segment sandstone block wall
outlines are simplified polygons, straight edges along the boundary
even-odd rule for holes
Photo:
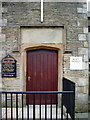
[[[44,5],[44,21],[42,24],[40,21],[40,3],[38,2],[4,2],[0,3],[0,54],[0,59],[1,59],[7,54],[9,54],[13,56],[17,61],[17,78],[4,78],[2,79],[0,75],[0,87],[4,90],[18,91],[22,91],[23,90],[23,86],[22,69],[22,60],[21,55],[22,51],[21,46],[24,44],[21,42],[21,38],[20,33],[21,27],[31,27],[33,26],[38,28],[39,27],[48,27],[53,26],[58,27],[63,26],[66,32],[66,36],[64,36],[66,40],[66,46],[63,51],[63,76],[70,79],[74,82],[76,83],[76,111],[79,112],[86,112],[88,108],[88,104],[87,106],[88,100],[88,27],[87,14],[87,10],[86,12],[87,7],[86,3],[72,2],[64,3],[66,2],[45,2]],[[83,58],[83,69],[81,70],[70,70],[70,56],[79,56]],[[1,64],[0,67],[1,69]]]

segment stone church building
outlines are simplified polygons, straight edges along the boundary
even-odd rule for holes
[[[0,87],[2,91],[30,91],[43,90],[41,89],[47,90],[45,86],[45,80],[49,80],[49,87],[53,81],[50,79],[54,78],[55,79],[52,90],[62,91],[62,78],[64,77],[69,79],[75,83],[76,91],[75,100],[76,112],[86,112],[88,108],[88,26],[87,9],[87,5],[85,0],[44,0],[44,2],[37,0],[3,0],[0,3],[0,66],[1,70],[0,75]],[[16,61],[16,75],[13,77],[1,75],[3,74],[2,67],[3,58],[7,57],[8,55],[12,56]],[[40,78],[43,81],[39,81]],[[45,69],[43,69],[42,64]],[[41,73],[40,75],[39,77],[39,73]]]

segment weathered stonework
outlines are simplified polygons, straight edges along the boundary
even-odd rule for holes
[[[84,34],[78,34],[78,39],[81,41],[85,41],[86,39],[86,35]]]
[[[83,28],[83,33],[87,33],[88,35],[88,28]]]
[[[2,3],[0,1],[0,19],[2,19],[2,9],[1,11],[2,7]],[[2,78],[0,76],[0,90],[2,90]],[[2,31],[2,24],[0,24],[0,35]],[[2,50],[1,48],[0,50],[0,55],[2,58]],[[2,45],[2,42],[0,45],[0,49]],[[1,75],[1,70],[0,73]],[[1,57],[0,59],[2,59]],[[1,61],[0,63],[1,64]],[[0,66],[1,66],[2,65],[0,65]]]
[[[32,3],[34,2],[2,2],[2,18],[0,18],[0,50],[2,55],[1,59],[7,54],[11,54],[17,61],[17,77],[12,79],[13,78],[4,78],[2,79],[3,83],[3,87],[2,85],[3,90],[20,91],[25,91],[26,84],[24,81],[26,80],[25,75],[23,77],[23,73],[25,74],[26,69],[23,69],[23,61],[24,61],[22,57],[26,49],[23,48],[24,45],[29,46],[32,44],[27,42],[28,43],[22,42],[22,40],[21,29],[30,28],[42,29],[43,28],[48,30],[48,28],[52,28],[53,29],[54,27],[58,28],[63,27],[64,31],[63,38],[63,42],[59,42],[55,41],[52,43],[56,45],[54,46],[58,46],[56,44],[61,45],[60,49],[62,49],[62,54],[61,52],[62,60],[61,64],[62,62],[61,68],[62,70],[60,78],[61,77],[63,76],[70,79],[74,82],[76,83],[76,111],[79,112],[83,112],[87,111],[88,107],[87,103],[88,97],[88,43],[87,32],[88,34],[87,27],[88,27],[86,11],[86,3],[70,2],[64,3],[66,2],[45,2],[44,5],[44,19],[43,23],[41,23],[40,18],[40,3],[38,2]],[[70,56],[78,56],[82,57],[83,61],[83,69],[81,70],[70,70]],[[38,41],[40,42],[36,44],[45,44],[47,47],[46,43],[51,44],[50,41],[45,43],[42,43],[42,41]],[[2,48],[4,52],[2,54]],[[80,109],[83,107],[83,110]],[[85,106],[82,105],[85,104]],[[34,43],[35,44],[35,40]]]

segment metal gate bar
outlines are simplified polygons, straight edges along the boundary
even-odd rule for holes
[[[9,119],[14,120],[14,119],[18,120],[22,119],[33,120],[75,120],[70,115],[68,109],[69,108],[64,106],[64,102],[62,101],[65,101],[62,96],[64,95],[71,96],[69,95],[73,96],[74,92],[72,91],[65,91],[59,92],[61,91],[38,91],[34,92],[36,91],[24,92],[8,92],[4,91],[0,92],[0,93],[2,97],[2,120],[7,120]],[[28,102],[29,103],[31,94],[33,97],[33,104],[29,104],[26,103],[26,98]],[[41,104],[37,105],[36,102],[37,98],[36,97],[37,93],[38,94],[40,95],[39,99],[39,103]],[[48,104],[47,99],[48,101],[48,97],[50,97],[50,104]],[[57,100],[55,101],[57,102],[53,104],[53,99]],[[67,111],[66,116],[64,114],[65,112],[63,111]],[[42,104],[42,99],[44,100],[44,104]],[[66,101],[68,100],[65,97]],[[69,103],[70,105],[70,101],[68,101]],[[44,95],[44,99],[43,97]],[[75,101],[75,98],[74,99]]]

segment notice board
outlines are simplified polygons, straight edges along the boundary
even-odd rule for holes
[[[70,70],[82,70],[82,57],[70,57]]]
[[[12,56],[8,54],[8,55],[1,60],[2,65],[1,69],[2,73],[2,77],[9,78],[15,78],[16,76],[16,62],[17,62]]]

